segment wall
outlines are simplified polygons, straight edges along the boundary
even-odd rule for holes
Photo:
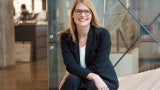
[[[0,23],[1,21],[0,28],[0,67],[5,67],[9,65],[13,65],[15,62],[13,58],[14,46],[14,32],[13,17],[13,0],[0,0]]]

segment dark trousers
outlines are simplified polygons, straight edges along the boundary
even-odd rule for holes
[[[97,89],[93,81],[85,80],[80,79],[78,76],[73,75],[69,75],[66,79],[64,83],[61,88],[61,90],[97,90]]]

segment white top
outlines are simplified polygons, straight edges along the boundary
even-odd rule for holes
[[[82,47],[80,47],[80,65],[84,68],[86,68],[85,57],[85,53],[86,45]]]

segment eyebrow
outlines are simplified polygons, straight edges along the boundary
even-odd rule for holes
[[[77,10],[91,10],[89,9],[78,9],[74,8]]]

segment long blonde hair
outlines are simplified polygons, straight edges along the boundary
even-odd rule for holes
[[[91,25],[93,25],[97,27],[99,26],[99,22],[97,14],[92,2],[90,1],[92,0],[75,0],[71,9],[70,15],[69,18],[69,26],[68,24],[69,28],[63,31],[58,32],[58,35],[60,35],[64,33],[70,33],[71,37],[72,37],[72,41],[76,43],[77,42],[74,31],[76,30],[76,25],[72,17],[74,12],[74,10],[76,6],[78,3],[82,3],[86,5],[91,11],[92,12],[92,16]]]

